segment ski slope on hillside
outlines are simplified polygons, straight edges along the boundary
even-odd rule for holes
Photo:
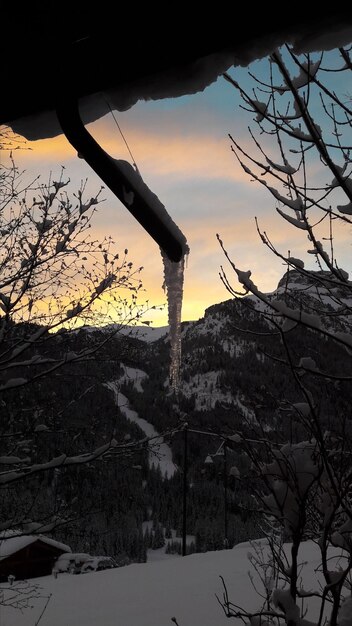
[[[115,398],[115,402],[124,416],[129,420],[137,424],[145,434],[148,437],[154,438],[151,443],[151,449],[149,455],[149,466],[159,466],[163,476],[172,477],[177,469],[172,459],[172,449],[167,445],[151,423],[144,419],[139,417],[138,413],[131,408],[127,397],[119,391],[120,385],[120,381],[110,381],[104,385],[114,392]],[[144,372],[128,367],[130,376],[132,372]],[[140,384],[140,378],[137,378],[137,384]]]
[[[226,582],[230,598],[233,602],[253,611],[261,606],[260,598],[256,594],[247,574],[251,567],[247,556],[252,547],[247,543],[242,543],[231,550],[192,555],[185,557],[171,557],[167,560],[142,564],[136,564],[112,570],[80,575],[60,574],[57,579],[51,576],[34,580],[42,586],[43,598],[34,600],[32,609],[27,609],[23,612],[1,607],[1,626],[34,626],[43,610],[47,597],[52,594],[51,598],[40,622],[40,626],[170,626],[174,616],[180,626],[228,626],[235,621],[227,619],[214,594],[222,596],[222,587],[219,575],[223,576]],[[301,545],[300,561],[308,561],[307,574],[303,579],[304,588],[308,590],[318,590],[319,573],[315,571],[319,562],[317,548],[311,541]],[[309,598],[310,607],[305,619],[315,620],[317,616],[317,599]]]

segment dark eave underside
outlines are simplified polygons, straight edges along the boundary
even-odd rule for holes
[[[127,6],[102,0],[94,5],[94,13],[89,13],[89,5],[81,0],[56,2],[52,0],[27,3],[9,3],[1,8],[1,32],[0,43],[2,86],[6,85],[0,101],[0,124],[28,115],[53,109],[58,98],[63,98],[67,89],[78,98],[112,88],[118,88],[169,70],[182,73],[194,61],[207,55],[228,50],[242,50],[263,39],[290,35],[300,29],[305,33],[334,28],[349,19],[344,10],[325,9],[325,16],[319,16],[319,26],[316,17],[302,16],[273,15],[274,8],[254,11],[252,5],[242,6],[238,18],[233,7],[221,10],[219,4],[211,10],[204,8],[198,11],[197,17],[190,17],[178,5],[168,4],[164,15],[149,2],[140,9],[135,2]]]

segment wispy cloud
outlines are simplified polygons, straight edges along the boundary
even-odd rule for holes
[[[138,129],[130,129],[128,135],[129,142],[140,171],[148,177],[159,178],[168,177],[169,181],[187,181],[196,179],[225,179],[233,181],[240,181],[247,184],[248,178],[242,170],[231,152],[229,139],[224,136],[214,136],[210,129],[209,134],[196,132],[185,135],[170,132],[166,135],[156,132],[148,132]],[[46,169],[54,164],[65,162],[67,166],[72,166],[78,155],[64,136],[28,143],[30,150],[21,153],[20,159],[27,167]],[[116,130],[110,123],[100,123],[94,135],[108,153],[117,158],[131,159]],[[81,169],[86,169],[81,161]]]

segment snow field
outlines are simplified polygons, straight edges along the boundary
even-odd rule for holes
[[[44,596],[52,595],[39,626],[167,626],[172,624],[171,619],[175,615],[180,626],[230,626],[214,594],[222,595],[222,587],[219,575],[223,576],[226,582],[230,599],[250,610],[254,610],[260,606],[260,601],[249,580],[247,573],[251,567],[247,556],[253,549],[246,541],[231,550],[190,555],[186,557],[172,556],[161,561],[142,564],[133,564],[126,567],[77,576],[62,573],[58,578],[48,577],[35,580],[42,586]],[[1,626],[34,626],[43,608],[46,600],[42,598],[33,601],[33,608],[21,613],[12,609],[1,608]],[[319,574],[314,571],[319,563],[318,549],[311,541],[301,545],[300,561],[307,561],[308,565],[304,567],[303,585],[306,590],[318,588]],[[316,599],[309,599],[311,606],[305,618],[311,620],[317,617],[318,604]],[[348,619],[345,626],[350,626]]]

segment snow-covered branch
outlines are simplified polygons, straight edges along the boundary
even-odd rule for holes
[[[352,202],[350,129],[351,125],[351,99],[329,85],[329,76],[338,71],[349,77],[352,68],[349,48],[339,50],[344,65],[334,69],[335,56],[317,55],[300,57],[289,47],[273,53],[268,62],[268,78],[251,76],[255,83],[252,90],[241,85],[229,75],[225,77],[241,96],[244,108],[254,117],[255,130],[250,129],[251,148],[241,146],[239,140],[231,136],[231,149],[243,171],[274,199],[275,212],[291,230],[306,241],[306,254],[280,250],[256,220],[256,227],[261,243],[287,267],[286,279],[282,279],[274,294],[265,294],[255,283],[250,270],[241,270],[239,264],[231,258],[220,236],[218,240],[236,280],[221,266],[220,277],[230,296],[241,299],[249,310],[259,316],[269,333],[258,332],[258,349],[266,364],[269,359],[279,368],[283,366],[290,375],[291,385],[286,389],[281,389],[274,415],[277,431],[264,432],[260,423],[244,425],[239,445],[249,461],[248,475],[242,475],[242,481],[252,480],[254,501],[262,519],[268,545],[262,559],[251,559],[264,590],[256,589],[263,602],[262,607],[241,607],[231,603],[226,588],[221,603],[227,616],[236,617],[253,626],[277,624],[284,626],[351,625],[352,518],[351,481],[352,433],[349,413],[339,405],[339,396],[351,381],[350,364],[352,349],[352,285],[345,267],[338,261],[340,225],[351,224]],[[299,550],[307,537],[316,542],[319,552],[319,584],[308,590],[304,587],[305,564]],[[276,346],[265,347],[265,337],[269,334],[279,339]],[[290,545],[283,559],[282,542],[289,539]],[[277,573],[275,580],[269,575],[273,567]],[[274,537],[279,538],[281,548],[274,544]]]

